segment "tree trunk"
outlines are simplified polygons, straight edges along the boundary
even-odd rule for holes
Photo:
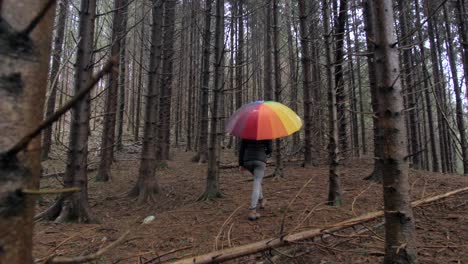
[[[274,99],[278,102],[282,102],[281,95],[282,88],[281,83],[281,69],[280,46],[280,41],[279,30],[280,24],[278,20],[279,13],[278,0],[273,0],[273,39],[274,61],[274,74],[275,78],[274,95]],[[283,177],[283,169],[282,156],[281,154],[282,150],[281,143],[281,139],[275,139],[275,156],[276,164],[274,174],[277,177]]]
[[[336,98],[337,88],[336,83],[333,82],[333,76],[332,53],[330,37],[331,37],[330,26],[330,16],[329,1],[323,0],[322,5],[324,33],[325,41],[327,82],[328,88],[328,95],[329,133],[328,153],[329,161],[329,181],[328,204],[334,206],[340,206],[342,202],[339,172],[339,139],[338,118],[337,103]]]
[[[164,0],[153,0],[152,14],[153,18],[153,23],[151,31],[150,69],[148,75],[148,94],[145,109],[145,121],[142,150],[139,171],[139,176],[137,182],[130,192],[128,196],[138,197],[138,204],[146,203],[153,204],[156,200],[155,194],[159,193],[160,189],[158,179],[155,174],[156,166],[155,162],[156,158],[155,133],[157,114],[156,104],[158,99],[156,95],[158,87],[157,72],[159,71],[161,54],[163,8]]]
[[[240,108],[243,103],[243,69],[242,65],[244,62],[244,26],[243,19],[244,21],[243,12],[243,0],[237,0],[238,29],[237,32],[238,33],[237,38],[236,61],[236,70],[235,74],[236,78],[236,108]]]
[[[142,73],[143,75],[143,67],[144,63],[143,58],[144,51],[143,53],[145,42],[145,21],[144,19],[141,23],[140,40],[139,57],[138,82],[137,87],[136,112],[134,130],[134,140],[137,141],[139,140],[140,123],[141,109],[141,100],[142,96],[143,80]],[[141,16],[143,20],[144,14],[143,8],[142,7],[142,12]]]
[[[210,66],[209,67],[211,36],[211,18],[212,0],[206,0],[205,7],[205,21],[203,37],[203,50],[202,65],[201,88],[201,106],[200,113],[201,123],[199,127],[198,144],[198,153],[192,160],[199,163],[204,163],[207,161],[208,135],[208,122],[209,87],[209,82],[210,74],[209,70]]]
[[[196,69],[195,70],[196,59],[195,52],[197,51],[196,48],[197,47],[195,43],[198,42],[198,39],[195,31],[199,29],[196,26],[197,21],[196,19],[195,6],[194,1],[191,2],[190,25],[190,29],[189,42],[190,40],[189,48],[190,46],[189,55],[189,72],[188,97],[188,101],[187,105],[188,111],[186,123],[187,123],[186,146],[186,151],[190,151],[193,150],[192,142],[193,132],[194,131],[193,126],[193,112],[192,110],[194,106],[195,91]]]
[[[221,197],[222,196],[219,188],[219,169],[220,149],[220,145],[218,129],[219,129],[218,122],[220,110],[219,102],[222,95],[222,90],[224,86],[224,37],[224,0],[216,0],[215,37],[214,35],[215,42],[214,51],[215,55],[214,62],[214,83],[211,122],[211,129],[209,137],[208,162],[208,169],[205,192],[200,198],[200,200],[209,200]]]
[[[403,112],[404,108],[401,88],[400,71],[398,55],[398,47],[393,43],[397,43],[394,22],[392,1],[388,0],[382,1],[372,0],[375,17],[373,21],[375,39],[375,52],[378,108],[377,117],[377,124],[381,131],[378,143],[382,145],[382,156],[378,159],[382,165],[385,225],[385,252],[384,263],[416,263],[416,255],[414,241],[414,219],[410,202],[408,176],[408,167],[406,145],[406,131]]]
[[[417,106],[415,96],[416,96],[415,85],[413,78],[411,54],[411,48],[406,48],[402,50],[402,59],[403,69],[402,73],[405,86],[407,93],[407,113],[409,121],[409,131],[411,147],[411,166],[417,169],[421,169],[421,154],[419,151],[419,145],[417,129],[418,121],[416,117]],[[413,40],[409,37],[407,28],[408,26],[407,13],[409,10],[408,1],[398,0],[399,16],[399,24],[401,43],[402,46],[409,46]]]
[[[429,137],[431,152],[431,157],[432,171],[439,172],[439,164],[437,154],[436,141],[435,134],[431,99],[429,91],[430,87],[429,86],[429,75],[427,71],[426,59],[425,52],[425,48],[423,44],[423,33],[420,31],[418,31],[418,39],[421,58],[423,74],[424,94],[424,98],[426,106],[426,112],[428,121]],[[418,25],[421,24],[419,5],[419,0],[415,0],[416,14],[416,20]]]
[[[122,136],[123,137],[124,114],[125,108],[125,97],[126,87],[125,83],[126,77],[126,36],[128,13],[128,0],[122,0],[122,7],[118,10],[121,14],[120,28],[119,37],[120,44],[119,57],[120,62],[119,67],[120,69],[118,75],[118,99],[117,103],[118,108],[117,115],[117,125],[116,129],[117,134],[116,143],[116,150],[123,150]],[[112,159],[114,153],[112,150]]]
[[[358,84],[359,104],[360,120],[359,124],[361,136],[362,154],[367,155],[367,143],[365,119],[364,109],[363,102],[364,101],[363,96],[362,86],[361,63],[361,57],[357,57],[357,76]],[[357,19],[356,8],[354,8],[352,13],[353,21],[353,25],[352,27],[354,36],[355,52],[358,53],[361,49],[361,44],[358,37],[358,23]],[[353,3],[357,4],[357,1]],[[357,110],[357,105],[356,108]]]
[[[158,139],[156,158],[159,162],[169,160],[170,139],[171,117],[171,103],[172,91],[173,69],[173,64],[174,46],[173,48],[175,25],[175,12],[176,0],[166,0],[164,7],[165,12],[163,24],[163,49],[161,82],[159,102],[160,109],[159,110],[158,126],[157,133]]]
[[[351,110],[350,116],[351,122],[351,130],[350,128],[351,134],[352,152],[355,157],[359,157],[360,155],[358,124],[357,99],[356,87],[355,68],[353,60],[351,38],[351,34],[347,34],[346,36],[348,49],[347,53],[349,70],[348,71],[349,76],[348,79],[348,83],[350,91],[348,92],[350,93],[349,102]]]
[[[376,83],[375,62],[374,53],[375,47],[372,41],[375,38],[372,20],[374,19],[373,8],[373,2],[370,0],[364,0],[363,4],[364,12],[364,21],[365,25],[366,37],[367,51],[369,55],[367,57],[369,85],[371,94],[371,101],[372,111],[374,114],[377,113],[378,108],[376,96]],[[377,161],[381,156],[381,147],[378,143],[378,138],[380,133],[376,118],[372,118],[373,122],[373,132],[374,154],[374,164],[373,173],[364,179],[378,182],[382,181],[382,172],[381,163]]]
[[[111,176],[111,166],[113,158],[114,142],[116,121],[117,101],[119,71],[111,71],[109,75],[108,87],[106,91],[106,100],[101,143],[100,162],[99,170],[96,179],[98,181],[109,181]],[[121,47],[121,38],[124,31],[123,24],[124,15],[122,11],[123,11],[124,0],[114,0],[114,14],[112,28],[112,36],[111,41],[112,43],[110,56],[113,58],[118,58]],[[119,64],[115,65],[118,69]]]
[[[61,59],[63,51],[63,45],[66,22],[68,11],[69,5],[68,0],[62,0],[59,5],[56,34],[53,45],[53,49],[52,64],[50,76],[50,84],[51,88],[49,98],[47,99],[46,118],[52,115],[55,109],[56,96],[59,83],[59,72],[61,63]],[[51,148],[52,142],[52,126],[47,127],[43,132],[42,153],[41,160],[47,160]]]
[[[437,45],[435,39],[434,28],[434,24],[435,17],[428,20],[428,36],[430,47],[430,53],[432,65],[433,87],[434,92],[436,100],[442,108],[442,100],[443,86],[441,78],[441,74],[438,61],[437,50]],[[445,123],[443,115],[440,108],[437,112],[437,118],[439,142],[439,147],[442,171],[444,173],[448,171],[447,164],[448,162],[445,150]],[[433,13],[431,3],[429,0],[424,1],[427,16]]]
[[[292,34],[293,27],[292,18],[294,15],[294,9],[290,5],[289,1],[285,4],[290,14],[286,17],[287,39],[288,50],[289,78],[289,84],[291,93],[290,94],[290,102],[291,109],[297,113],[298,111],[298,76],[297,72],[299,67],[296,67],[296,57],[297,51],[294,50],[293,41],[293,32]],[[294,133],[293,136],[293,140],[291,150],[294,150],[300,147],[300,133]]]
[[[265,5],[265,26],[264,31],[265,29],[264,50],[264,62],[263,60],[264,68],[263,84],[264,92],[264,100],[273,100],[273,95],[272,72],[272,49],[271,26],[271,9],[272,11],[271,1],[268,1]]]
[[[36,138],[28,146],[27,150],[17,157],[3,154],[23,137],[25,133],[37,127],[42,120],[47,83],[48,68],[50,57],[50,47],[54,17],[54,4],[52,4],[39,22],[32,31],[24,31],[49,1],[26,0],[20,1],[6,0],[0,2],[0,44],[1,48],[0,55],[0,187],[0,229],[2,233],[0,237],[0,263],[34,263],[32,253],[33,221],[35,202],[35,196],[24,195],[21,190],[38,188],[41,168],[40,138]]]
[[[91,214],[88,199],[87,184],[88,180],[87,173],[88,139],[90,126],[90,94],[88,93],[82,101],[78,102],[72,110],[72,114],[70,126],[70,136],[67,157],[67,165],[64,177],[64,188],[79,187],[81,192],[61,195],[57,200],[46,212],[42,214],[43,218],[51,220],[55,218],[55,222],[60,223],[71,221],[83,223],[87,223],[94,220]],[[75,94],[86,87],[85,86],[92,75],[93,68],[94,26],[96,7],[96,2],[92,0],[82,0],[79,16],[79,39],[75,67],[75,77],[74,90]]]
[[[344,53],[344,41],[345,27],[347,20],[347,0],[341,0],[340,2],[338,18],[335,24],[334,35],[336,36],[334,69],[335,81],[337,111],[337,120],[339,123],[339,147],[341,152],[343,153],[347,152],[348,148],[348,134],[347,129],[346,106],[346,97],[345,90],[343,69]]]
[[[307,33],[308,32],[306,22],[307,18],[306,9],[306,2],[302,0],[298,1],[299,21],[299,26],[301,46],[301,50],[302,56],[301,55],[303,86],[303,97],[304,119],[304,124],[305,128],[304,131],[305,135],[304,140],[304,167],[308,166],[313,165],[312,152],[312,122],[313,122],[311,114],[312,105],[311,96],[310,94],[312,89],[310,72],[310,65],[309,42],[310,40]]]
[[[465,93],[465,97],[468,98],[468,30],[467,26],[465,22],[464,16],[467,17],[467,11],[465,5],[465,0],[455,0],[455,9],[460,38],[459,36],[461,46],[462,60],[464,72],[465,88],[466,89]]]
[[[461,157],[463,165],[463,174],[468,174],[468,146],[467,137],[465,129],[465,124],[463,114],[463,103],[461,93],[461,89],[460,85],[458,81],[457,64],[454,51],[452,44],[454,41],[451,31],[449,21],[448,14],[445,4],[443,7],[443,11],[445,23],[446,35],[446,47],[451,71],[451,75],[454,89],[455,93],[456,113],[456,121],[460,137],[460,141],[462,157]]]

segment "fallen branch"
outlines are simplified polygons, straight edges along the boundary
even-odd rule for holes
[[[24,189],[23,188],[22,193],[32,195],[54,194],[69,193],[74,192],[78,192],[82,189],[78,188],[74,187],[74,188],[55,189],[41,189],[37,190],[31,189]]]
[[[238,247],[230,248],[225,250],[215,251],[202,255],[184,259],[174,262],[178,264],[189,264],[214,263],[214,262],[218,263],[267,250],[293,244],[300,241],[331,233],[373,220],[384,215],[384,211],[380,210],[363,215],[337,223],[325,226],[326,227],[307,230],[302,232],[287,235],[277,238],[273,238],[260,241]],[[464,187],[456,190],[439,195],[418,200],[411,203],[412,206],[415,207],[451,196],[463,192],[468,191],[468,187]]]
[[[115,241],[110,244],[107,246],[99,250],[95,253],[89,255],[76,257],[53,257],[46,262],[48,264],[77,264],[87,262],[89,262],[98,258],[109,250],[117,245],[123,241],[126,236],[130,233],[130,230],[127,230],[124,234]]]

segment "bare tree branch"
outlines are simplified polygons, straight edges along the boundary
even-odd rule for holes
[[[55,4],[56,0],[49,0],[46,4],[40,11],[37,15],[30,23],[20,34],[29,35],[40,22],[46,14],[49,9]]]
[[[25,135],[21,140],[16,143],[8,150],[2,153],[0,153],[0,157],[7,158],[12,157],[25,148],[26,148],[30,141],[40,134],[42,130],[53,124],[56,121],[64,114],[69,110],[78,102],[83,99],[85,95],[89,92],[100,79],[112,70],[112,68],[115,63],[116,59],[114,58],[109,60],[101,70],[96,75],[91,78],[85,88],[80,91],[67,103],[55,112],[48,118],[42,122],[34,129]]]

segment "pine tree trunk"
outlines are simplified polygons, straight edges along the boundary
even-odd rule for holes
[[[119,57],[120,62],[119,67],[120,68],[118,76],[118,99],[117,103],[118,108],[117,115],[117,128],[116,145],[116,150],[123,150],[122,136],[123,137],[124,114],[125,108],[125,100],[126,84],[125,86],[126,78],[126,35],[127,25],[128,11],[128,0],[122,0],[122,7],[118,10],[121,14],[120,28],[119,37],[120,44]],[[112,159],[114,153],[112,150]]]
[[[304,167],[308,166],[313,165],[312,152],[312,122],[313,122],[311,114],[312,104],[311,97],[310,93],[312,88],[310,72],[310,64],[309,43],[309,39],[306,22],[307,18],[306,9],[306,4],[303,0],[298,2],[299,22],[299,26],[301,46],[301,50],[302,56],[301,55],[303,86],[303,90],[304,124],[305,128],[304,129],[305,136],[304,141]]]
[[[461,93],[461,88],[458,79],[457,64],[454,51],[452,44],[454,41],[450,28],[448,14],[445,4],[443,7],[443,11],[445,23],[446,35],[446,47],[448,55],[453,85],[455,93],[456,113],[456,122],[458,130],[460,137],[461,153],[462,153],[461,157],[463,165],[463,174],[468,174],[468,141],[465,128],[465,124],[463,114],[463,103]]]
[[[235,78],[236,84],[235,82],[236,90],[236,107],[239,108],[243,105],[243,68],[242,66],[244,62],[244,26],[243,19],[244,21],[243,12],[243,0],[237,0],[237,7],[238,23],[237,38],[236,61],[236,67]]]
[[[224,76],[223,72],[224,60],[224,0],[216,0],[215,36],[214,37],[215,42],[214,51],[215,55],[214,58],[214,80],[213,99],[211,108],[212,110],[209,140],[208,159],[208,168],[205,192],[200,198],[200,200],[209,200],[221,197],[222,196],[219,188],[219,174],[220,144],[218,132],[219,127],[218,125],[218,121],[220,110],[219,102],[224,84]]]
[[[359,127],[361,139],[362,150],[362,154],[367,155],[367,145],[366,128],[365,121],[364,106],[363,101],[364,103],[362,87],[361,62],[361,57],[357,57],[357,79],[358,83],[359,105],[359,113],[360,111],[359,120]],[[352,30],[355,37],[354,42],[355,48],[355,52],[358,53],[361,49],[361,44],[358,37],[358,23],[357,19],[356,8],[354,8],[352,13],[353,23]],[[353,3],[355,4],[358,2],[356,1]],[[357,105],[356,108],[357,110]]]
[[[174,46],[173,48],[175,25],[175,12],[176,0],[166,0],[164,8],[165,12],[163,24],[163,49],[161,82],[159,102],[159,113],[157,134],[158,139],[156,158],[159,161],[164,161],[169,160],[170,140],[171,116],[171,103],[172,91],[173,69],[173,64]]]
[[[242,64],[244,63],[244,22],[243,11],[244,7],[243,4],[243,0],[237,0],[236,3],[233,3],[234,7],[234,11],[235,11],[238,17],[237,22],[237,28],[234,21],[234,27],[237,34],[237,38],[236,57],[235,61],[236,66],[235,77],[236,107],[237,109],[241,107],[244,101],[243,98],[245,96],[243,90],[244,90],[243,81],[243,68]],[[238,150],[239,142],[237,137],[235,141],[236,150]]]
[[[49,1],[43,0],[6,0],[0,2],[0,44],[1,48],[0,55],[0,196],[0,252],[0,263],[35,263],[32,254],[33,218],[36,199],[21,192],[22,189],[38,189],[41,167],[41,145],[40,138],[36,138],[29,144],[27,149],[17,157],[3,154],[9,149],[29,131],[37,127],[42,120],[44,108],[44,103],[47,87],[47,80],[55,5],[53,3],[44,16],[31,32],[24,31]]]
[[[143,56],[144,52],[143,52],[145,41],[145,20],[142,21],[142,22],[140,34],[141,37],[139,51],[139,60],[138,58],[139,64],[138,75],[137,94],[135,115],[134,130],[134,141],[138,141],[139,139],[140,124],[141,108],[141,103],[143,83],[143,64],[144,66]],[[143,8],[142,10],[142,14],[141,15],[143,20]]]
[[[264,48],[264,62],[263,60],[264,68],[263,84],[264,92],[264,100],[273,100],[274,96],[273,94],[272,73],[272,48],[271,25],[271,12],[272,8],[271,1],[268,1],[265,5],[265,25],[264,31],[265,29]]]
[[[186,151],[192,151],[193,149],[192,143],[193,133],[193,112],[195,93],[195,77],[196,73],[195,64],[196,57],[195,59],[196,46],[195,42],[199,40],[196,36],[197,27],[196,26],[196,17],[194,1],[192,1],[191,4],[190,22],[189,47],[189,77],[188,90],[187,107],[188,111],[186,123],[187,123],[186,146]]]
[[[359,157],[360,155],[358,124],[357,102],[356,83],[355,72],[355,68],[354,63],[352,58],[352,54],[351,34],[346,34],[348,50],[347,55],[348,55],[349,75],[348,79],[349,83],[348,83],[350,91],[349,103],[352,112],[350,113],[351,125],[351,134],[352,152],[355,157]]]
[[[199,127],[198,144],[198,151],[197,155],[192,160],[199,163],[204,163],[207,161],[208,141],[208,125],[209,95],[209,84],[210,74],[209,70],[210,66],[210,61],[211,29],[211,18],[212,0],[206,0],[205,7],[205,21],[203,37],[203,47],[202,64],[201,87],[201,106],[200,113],[201,123]]]
[[[347,4],[348,0],[341,0],[340,2],[339,13],[335,24],[334,35],[336,36],[334,70],[335,79],[336,98],[338,118],[337,120],[339,123],[339,147],[341,152],[343,153],[347,152],[348,148],[348,134],[347,129],[346,106],[346,99],[343,69],[344,53],[344,42],[345,26],[347,22]]]
[[[52,115],[55,109],[57,91],[59,83],[59,78],[58,78],[63,50],[63,45],[66,22],[68,14],[68,10],[69,6],[68,0],[62,0],[59,5],[56,34],[53,45],[52,67],[51,68],[50,79],[51,89],[49,97],[47,100],[47,106],[45,116],[46,118]],[[52,142],[52,126],[47,127],[43,132],[42,153],[41,160],[47,160],[51,148]]]
[[[337,90],[336,83],[333,82],[333,73],[331,41],[329,1],[323,0],[322,5],[323,20],[325,43],[326,70],[328,90],[328,107],[329,123],[328,130],[329,138],[328,148],[329,166],[329,181],[328,204],[334,206],[340,206],[342,202],[340,182],[339,149],[339,139],[338,116],[336,96]]]
[[[403,69],[402,73],[406,91],[407,89],[407,114],[409,117],[409,125],[411,149],[411,156],[412,166],[416,169],[421,169],[421,164],[417,128],[418,121],[416,117],[417,106],[415,96],[416,96],[415,85],[413,78],[411,54],[411,48],[405,48],[402,52],[402,59]],[[402,46],[408,46],[412,43],[412,38],[408,37],[408,32],[407,28],[408,26],[407,13],[409,10],[408,1],[398,0],[399,16],[399,24],[401,43]]]
[[[376,83],[375,62],[374,53],[375,47],[372,41],[375,38],[372,20],[374,19],[373,8],[373,1],[369,0],[365,0],[363,3],[364,13],[364,22],[365,24],[367,51],[369,54],[367,57],[369,85],[371,94],[371,105],[373,114],[377,113],[378,108],[376,94]],[[377,120],[374,118],[372,118],[373,122],[373,132],[374,154],[374,164],[373,173],[364,179],[378,182],[382,181],[382,172],[381,163],[377,161],[381,156],[381,147],[378,143],[378,138],[380,133],[379,128],[377,125]]]
[[[443,93],[443,86],[441,78],[441,71],[439,67],[437,51],[437,47],[434,29],[434,24],[438,21],[435,21],[435,16],[428,20],[428,36],[430,47],[430,53],[432,65],[433,89],[436,101],[439,106],[442,107]],[[439,147],[442,172],[448,172],[448,161],[447,156],[445,151],[446,147],[445,132],[445,121],[442,112],[443,109],[438,109],[437,112],[438,136],[439,136]],[[430,0],[425,0],[424,2],[427,16],[432,13],[432,8]]]
[[[157,105],[157,89],[159,88],[157,78],[157,73],[160,66],[162,33],[163,9],[164,0],[153,0],[152,14],[153,18],[153,23],[151,31],[150,69],[148,75],[148,94],[145,109],[145,120],[142,151],[139,172],[139,176],[137,182],[130,192],[128,196],[137,197],[139,204],[146,203],[153,204],[156,200],[155,195],[160,192],[159,180],[155,174],[156,167],[155,160],[156,160],[155,133],[157,114],[156,103]]]
[[[289,0],[286,5],[289,14],[286,19],[288,53],[289,79],[289,84],[291,93],[290,94],[290,106],[293,111],[298,112],[298,77],[297,75],[298,67],[296,67],[296,57],[294,48],[293,43],[293,33],[292,35],[293,24],[291,20],[294,15],[293,9],[290,5]],[[300,133],[293,134],[293,139],[292,143],[291,150],[294,150],[300,147]]]
[[[74,221],[81,223],[87,223],[93,221],[89,205],[87,188],[88,176],[87,177],[88,140],[90,125],[90,94],[88,93],[82,101],[78,102],[72,110],[70,129],[70,136],[67,157],[67,165],[64,177],[64,188],[78,187],[81,191],[68,195],[61,195],[53,205],[42,214],[43,218],[51,220],[55,219],[55,222],[60,223]],[[79,39],[75,67],[74,94],[83,89],[92,75],[93,67],[94,27],[96,7],[96,1],[92,0],[82,0],[79,14]]]
[[[282,102],[281,95],[282,88],[281,83],[281,69],[280,46],[280,42],[279,29],[280,25],[278,19],[279,13],[278,0],[273,0],[273,39],[274,61],[274,74],[275,78],[274,95],[274,99],[278,102]],[[275,171],[274,173],[276,177],[283,177],[283,165],[281,152],[282,152],[281,142],[282,143],[281,139],[275,139]]]
[[[109,181],[111,172],[110,171],[113,158],[114,144],[116,120],[117,102],[119,71],[111,71],[109,75],[108,87],[106,91],[106,99],[102,137],[101,141],[100,164],[98,173],[96,179],[98,181]],[[124,18],[122,13],[125,0],[114,0],[114,14],[112,28],[112,37],[111,39],[112,43],[110,56],[114,58],[118,58],[120,53],[122,32],[125,30],[122,27]],[[119,67],[118,63],[115,67]]]
[[[424,87],[424,98],[426,105],[426,112],[428,121],[429,137],[430,144],[431,150],[431,157],[432,171],[439,172],[439,163],[437,155],[436,141],[435,134],[431,99],[429,91],[430,90],[428,78],[429,78],[426,62],[425,48],[423,44],[423,33],[420,29],[418,32],[418,39],[420,52],[421,56],[423,75],[424,81],[423,79]],[[416,14],[416,20],[418,25],[421,24],[419,5],[419,0],[415,0]]]
[[[466,17],[468,12],[467,12],[465,4],[465,0],[455,0],[455,9],[460,38],[459,36],[461,46],[462,60],[464,72],[465,88],[466,89],[465,93],[465,97],[468,98],[468,29],[464,17]]]
[[[393,43],[397,43],[394,22],[392,1],[388,0],[379,1],[372,0],[375,17],[373,21],[375,40],[375,52],[378,108],[377,117],[377,124],[381,131],[378,143],[382,145],[382,156],[378,159],[382,165],[385,225],[385,252],[384,263],[416,263],[416,254],[414,242],[414,219],[410,202],[408,176],[408,167],[406,145],[406,130],[403,113],[404,109],[402,95],[398,54],[398,48]]]

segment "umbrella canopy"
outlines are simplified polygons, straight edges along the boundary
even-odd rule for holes
[[[226,126],[226,131],[235,136],[245,139],[262,140],[279,138],[290,135],[300,129],[302,125],[302,122],[298,115],[288,107],[280,103],[272,101],[256,101],[245,105],[238,109],[230,118]]]

